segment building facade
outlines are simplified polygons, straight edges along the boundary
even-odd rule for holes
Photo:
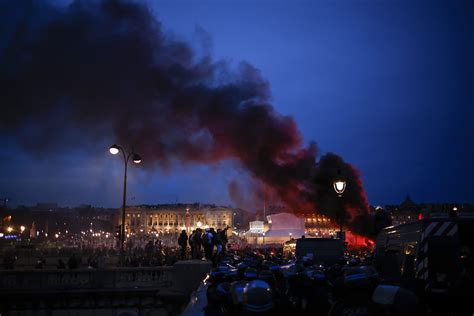
[[[140,205],[127,207],[126,214],[125,226],[127,233],[174,233],[183,230],[190,232],[195,229],[199,228],[203,229],[211,227],[215,229],[223,229],[227,227],[233,227],[233,211],[231,208],[212,205],[190,204],[163,204],[161,205]]]
[[[400,205],[386,205],[385,210],[390,213],[392,224],[395,225],[403,224],[415,221],[425,217],[428,217],[435,214],[449,214],[449,212],[454,211],[459,214],[474,214],[474,205],[467,203],[426,203],[416,204],[408,195]]]

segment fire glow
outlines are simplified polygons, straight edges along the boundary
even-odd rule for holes
[[[346,242],[348,243],[348,247],[351,248],[367,248],[372,249],[374,245],[374,241],[369,238],[365,236],[359,235],[354,233],[347,229],[346,234]]]

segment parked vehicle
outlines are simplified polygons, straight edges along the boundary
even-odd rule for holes
[[[344,247],[343,240],[339,239],[325,238],[301,238],[296,240],[296,257],[301,258],[305,256],[309,256],[313,262],[321,264],[330,265],[337,263],[344,255]]]
[[[474,230],[474,217],[466,215],[444,214],[443,215],[433,216],[418,221],[397,226],[387,227],[380,232],[375,241],[373,264],[383,281],[390,284],[400,285],[412,290],[432,305],[436,305],[436,301],[446,302],[446,298],[455,305],[458,300],[467,301],[474,293],[472,270],[474,266],[473,257],[474,239],[470,235]],[[441,295],[443,300],[438,300]]]

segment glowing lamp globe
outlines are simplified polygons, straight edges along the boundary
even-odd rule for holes
[[[335,180],[333,184],[335,192],[340,195],[345,191],[346,186],[346,182],[342,180],[337,180],[336,182]]]
[[[138,154],[134,154],[133,157],[133,161],[136,165],[137,164],[141,163],[142,159],[141,158]]]
[[[114,155],[118,154],[120,150],[118,146],[119,145],[114,144],[109,148],[109,152]]]

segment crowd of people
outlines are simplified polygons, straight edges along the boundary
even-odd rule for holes
[[[92,238],[71,235],[59,242],[51,243],[46,242],[32,244],[26,249],[15,247],[5,248],[0,254],[3,269],[27,268],[48,269],[103,268],[116,266],[143,267],[173,265],[177,260],[200,259],[210,260],[216,263],[220,257],[226,253],[227,245],[229,240],[227,236],[227,229],[203,229],[197,228],[188,235],[184,229],[181,234],[175,233],[153,234],[135,234],[126,239],[124,253],[120,255],[118,239],[113,237],[103,242],[98,238]]]
[[[161,239],[154,239],[148,238],[146,242],[142,242],[142,238],[135,240],[129,239],[126,245],[124,253],[121,255],[117,243],[113,246],[106,247],[102,245],[94,247],[90,246],[73,247],[66,245],[59,247],[49,247],[46,243],[31,245],[32,247],[27,249],[19,248],[10,248],[4,249],[0,254],[2,269],[50,269],[105,268],[118,266],[141,267],[172,265],[179,259],[178,249],[175,238],[174,245],[170,246],[165,245]]]
[[[203,259],[210,260],[216,263],[222,255],[226,253],[228,240],[227,233],[228,228],[215,230],[213,227],[203,230],[199,228],[191,232],[189,237],[185,229],[182,231],[178,239],[178,244],[180,248],[180,258],[183,260],[188,258],[187,254],[188,244],[190,249],[190,257],[193,259]]]
[[[446,311],[451,311],[453,315],[463,315],[461,306],[456,309],[446,300],[440,301],[444,308],[435,308],[413,292],[393,284],[387,284],[368,262],[356,256],[346,256],[332,264],[323,264],[316,262],[310,257],[288,259],[282,256],[282,249],[252,249],[248,248],[238,251],[230,251],[223,256],[194,294],[183,316],[200,315],[212,316],[235,315],[288,315],[292,313],[300,315],[358,315],[362,316],[383,315],[447,315]]]
[[[346,248],[345,256],[330,264],[316,261],[310,256],[298,258],[291,254],[285,254],[282,247],[268,247],[254,248],[247,246],[234,248],[230,246],[235,236],[228,237],[226,229],[210,229],[197,229],[188,233],[184,230],[179,234],[167,234],[165,240],[158,238],[154,235],[141,235],[127,240],[125,253],[121,256],[117,247],[46,248],[37,248],[26,251],[14,250],[3,253],[3,269],[14,269],[19,258],[26,256],[38,258],[35,265],[35,269],[45,269],[53,266],[59,269],[75,269],[84,268],[97,269],[116,266],[142,267],[172,265],[179,260],[208,260],[212,262],[213,269],[195,293],[183,315],[206,315],[210,316],[233,315],[266,315],[288,313],[298,313],[302,315],[402,315],[406,316],[423,314],[436,315],[437,311],[446,311],[442,306],[452,306],[440,300],[442,307],[434,308],[415,293],[389,283],[371,266],[370,253],[366,248]]]

